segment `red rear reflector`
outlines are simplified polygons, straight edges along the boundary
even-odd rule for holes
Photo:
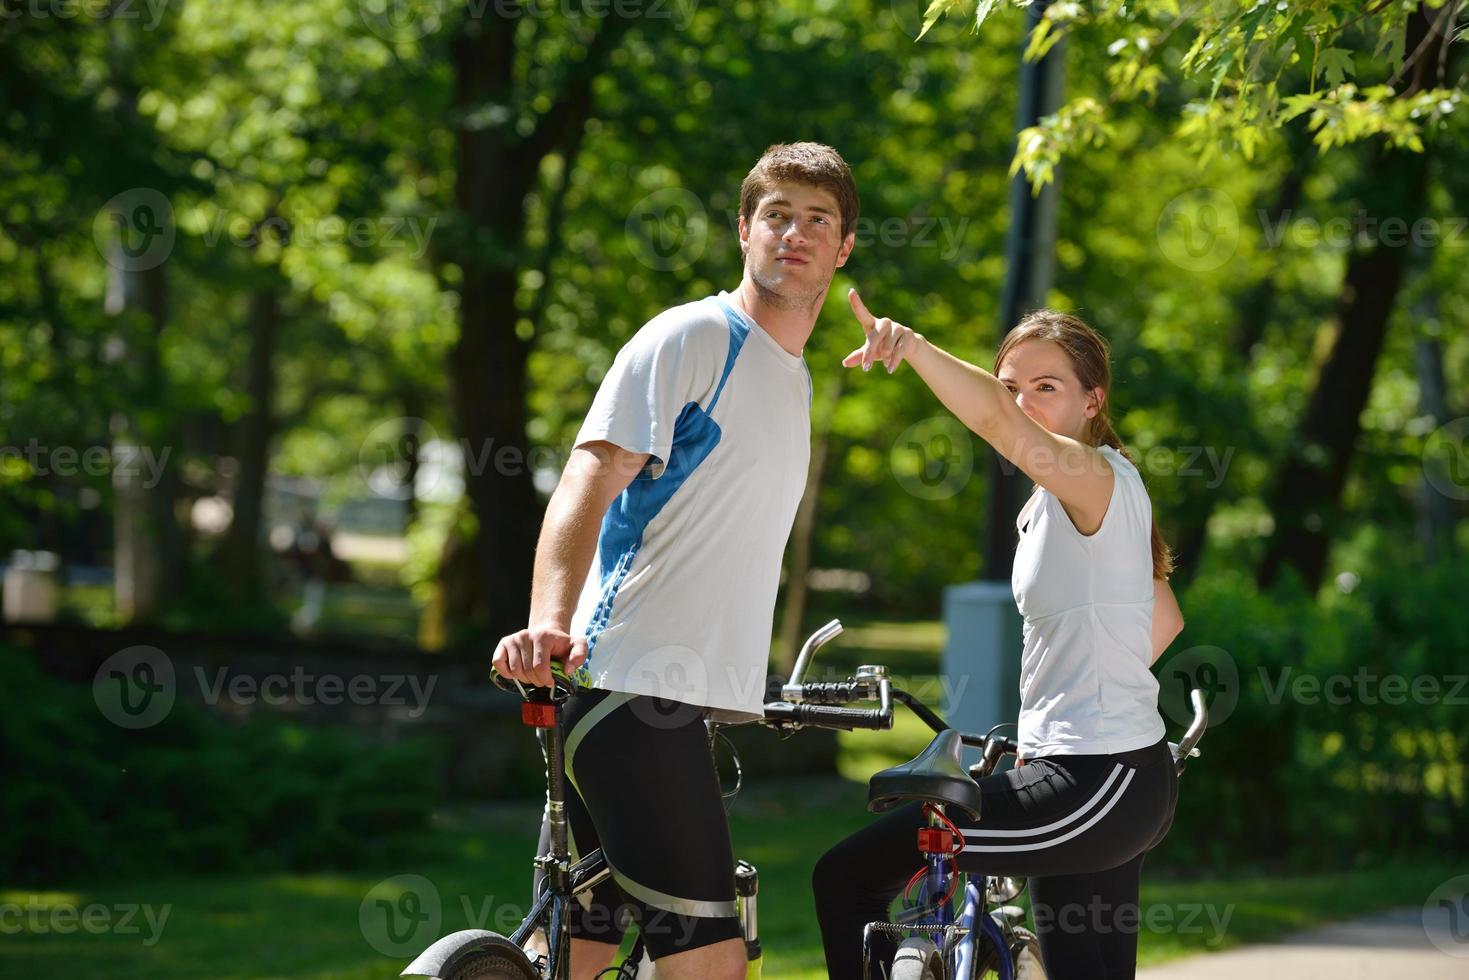
[[[953,833],[945,828],[928,827],[918,829],[918,849],[925,854],[947,853],[953,850]]]
[[[555,724],[556,712],[555,705],[549,704],[525,702],[522,706],[522,719],[524,724],[531,727],[544,728],[550,728]]]

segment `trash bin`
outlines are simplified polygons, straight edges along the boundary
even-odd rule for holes
[[[947,721],[956,728],[983,733],[1001,722],[1013,724],[1017,720],[1019,707],[1019,680],[1022,624],[1009,582],[975,581],[947,587],[944,592],[944,617],[947,635],[943,658]],[[966,758],[978,759],[978,751],[966,749]]]
[[[49,623],[55,621],[59,607],[60,591],[58,578],[59,556],[53,552],[18,550],[13,552],[3,578],[3,609],[5,621],[15,623]]]

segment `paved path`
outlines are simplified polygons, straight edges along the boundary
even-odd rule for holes
[[[1138,980],[1341,980],[1379,980],[1396,977],[1418,980],[1466,980],[1469,976],[1469,956],[1452,957],[1431,944],[1425,933],[1421,908],[1396,910],[1367,918],[1312,930],[1275,943],[1253,945],[1219,953],[1200,955],[1138,972]],[[1461,951],[1469,955],[1468,944]]]

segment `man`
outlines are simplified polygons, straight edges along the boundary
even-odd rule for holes
[[[802,355],[835,273],[852,252],[859,201],[851,172],[836,150],[810,142],[769,148],[743,181],[738,228],[745,266],[739,289],[668,310],[646,323],[621,351],[598,392],[544,518],[535,561],[529,627],[499,641],[493,666],[506,677],[548,687],[554,660],[579,673],[585,687],[565,709],[568,813],[574,856],[602,846],[615,882],[572,913],[572,976],[589,980],[612,961],[623,931],[614,910],[621,902],[635,918],[661,978],[741,978],[747,966],[735,904],[732,848],[704,723],[707,717],[736,720],[761,716],[780,563],[808,472],[811,383]]]

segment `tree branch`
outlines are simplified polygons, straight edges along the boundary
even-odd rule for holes
[[[592,84],[603,69],[608,58],[632,23],[632,18],[609,15],[588,46],[586,57],[570,68],[561,93],[517,151],[522,158],[538,162],[566,140],[567,133],[571,128],[580,129],[590,115]]]

